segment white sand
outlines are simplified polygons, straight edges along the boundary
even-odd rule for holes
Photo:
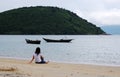
[[[89,65],[81,64],[75,64],[59,63],[50,62],[47,64],[39,64],[31,63],[33,64],[28,64],[29,61],[25,60],[10,59],[0,58],[0,77],[11,77],[9,76],[14,77],[120,77],[120,67],[106,66]]]

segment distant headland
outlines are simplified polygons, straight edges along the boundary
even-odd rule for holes
[[[35,34],[48,35],[91,35],[106,34],[102,29],[82,18],[78,16],[74,13],[68,10],[56,7],[42,6],[38,6],[34,7],[24,7],[10,10],[0,13],[0,34],[19,34],[17,35],[22,34],[27,35],[32,34],[37,35]]]

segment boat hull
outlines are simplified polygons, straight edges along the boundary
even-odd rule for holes
[[[62,39],[58,40],[50,39],[42,38],[47,42],[62,42],[60,43],[65,42],[71,42],[73,40],[71,39]]]
[[[25,39],[27,44],[40,44],[42,42],[39,40],[33,40]]]

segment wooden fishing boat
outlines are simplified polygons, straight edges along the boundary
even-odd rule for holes
[[[39,40],[33,40],[25,39],[26,41],[26,43],[31,44],[40,44],[42,42]]]
[[[42,38],[47,42],[70,42],[74,39],[60,39],[58,40],[54,39],[50,39]]]

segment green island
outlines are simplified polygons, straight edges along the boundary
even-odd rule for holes
[[[0,13],[0,34],[5,34],[22,35],[20,34],[25,35],[33,34],[35,35],[39,34],[44,35],[92,35],[105,34],[105,32],[99,27],[98,27],[95,25],[80,17],[76,14],[68,10],[62,8],[46,6],[36,6],[34,7],[24,7],[10,10],[6,11]]]

